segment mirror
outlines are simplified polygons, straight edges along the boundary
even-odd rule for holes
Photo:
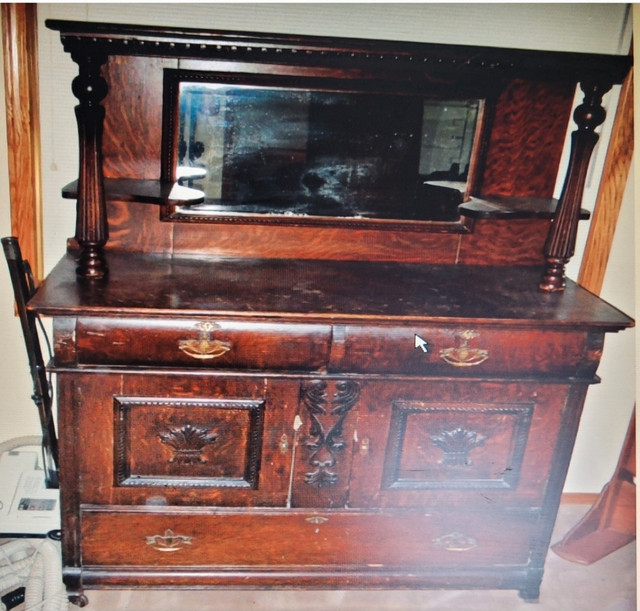
[[[457,222],[467,186],[482,105],[480,99],[431,100],[418,95],[302,89],[303,88],[187,81],[177,83],[178,119],[172,148],[174,176],[180,184],[204,191],[204,203],[181,207],[177,211],[181,216],[275,215],[290,218],[379,219]]]

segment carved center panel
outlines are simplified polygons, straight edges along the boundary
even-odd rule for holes
[[[390,431],[384,463],[383,488],[394,489],[466,488],[514,488],[518,482],[534,404],[447,405],[399,400],[393,403]]]
[[[306,483],[319,488],[335,485],[338,481],[338,477],[335,467],[338,454],[345,449],[346,444],[343,434],[343,424],[348,413],[358,401],[360,390],[357,383],[350,381],[340,381],[335,384],[336,391],[330,398],[327,391],[327,382],[320,380],[315,380],[301,387],[301,401],[305,407],[310,418],[309,433],[308,437],[304,444],[310,452],[308,463],[313,470],[306,473],[305,478]]]
[[[257,488],[258,482],[264,414],[264,401],[248,399],[189,399],[116,397],[114,401],[116,413],[116,482],[122,486],[196,486]]]
[[[174,450],[174,455],[170,458],[169,462],[174,462],[182,464],[206,463],[207,459],[203,458],[203,452],[207,445],[214,443],[218,435],[209,431],[209,427],[195,426],[189,423],[181,427],[168,427],[164,430],[159,432],[158,436],[162,442],[170,446]]]

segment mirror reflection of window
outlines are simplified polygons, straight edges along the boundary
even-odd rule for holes
[[[425,101],[423,114],[422,141],[420,164],[420,175],[429,181],[447,181],[466,184],[468,177],[477,118],[479,110],[479,101],[473,100],[443,102]]]
[[[181,83],[176,173],[181,183],[205,191],[206,201],[197,212],[301,215],[418,220],[456,221],[459,217],[457,209],[465,192],[478,117],[479,101],[426,101],[416,96],[303,90],[299,89],[201,83]]]

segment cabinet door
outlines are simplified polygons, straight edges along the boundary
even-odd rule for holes
[[[419,382],[371,382],[363,384],[357,421],[349,500],[350,507],[396,506],[447,507],[451,508],[504,506],[537,507],[541,505],[550,474],[552,458],[567,407],[568,386],[521,383],[500,383],[452,381]]]
[[[94,374],[61,374],[59,382],[67,426],[63,427],[62,453],[73,456],[81,495],[80,503],[111,504],[160,504],[285,506],[290,478],[291,450],[282,437],[290,434],[298,397],[298,384],[277,381],[267,387],[266,381],[258,377],[230,377],[206,375],[180,375]]]

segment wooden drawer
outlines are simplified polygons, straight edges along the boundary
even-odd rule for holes
[[[602,344],[601,336],[589,337],[585,331],[562,331],[525,328],[467,327],[447,325],[407,326],[346,326],[342,335],[341,356],[332,358],[332,370],[360,373],[475,376],[489,374],[504,376],[543,374],[554,376],[592,376],[596,370]]]
[[[381,570],[412,566],[420,570],[431,567],[439,569],[526,565],[536,520],[532,514],[501,512],[473,514],[467,512],[429,515],[422,512],[376,512],[344,511],[249,510],[241,511],[173,508],[155,511],[141,508],[103,507],[85,507],[81,514],[83,565],[142,566],[195,566],[263,568],[267,566],[302,570],[306,567],[364,567]]]
[[[212,368],[265,369],[311,371],[326,367],[330,342],[330,325],[291,324],[285,325],[272,323],[175,319],[79,318],[76,325],[77,363],[89,365],[164,366],[179,366]]]

